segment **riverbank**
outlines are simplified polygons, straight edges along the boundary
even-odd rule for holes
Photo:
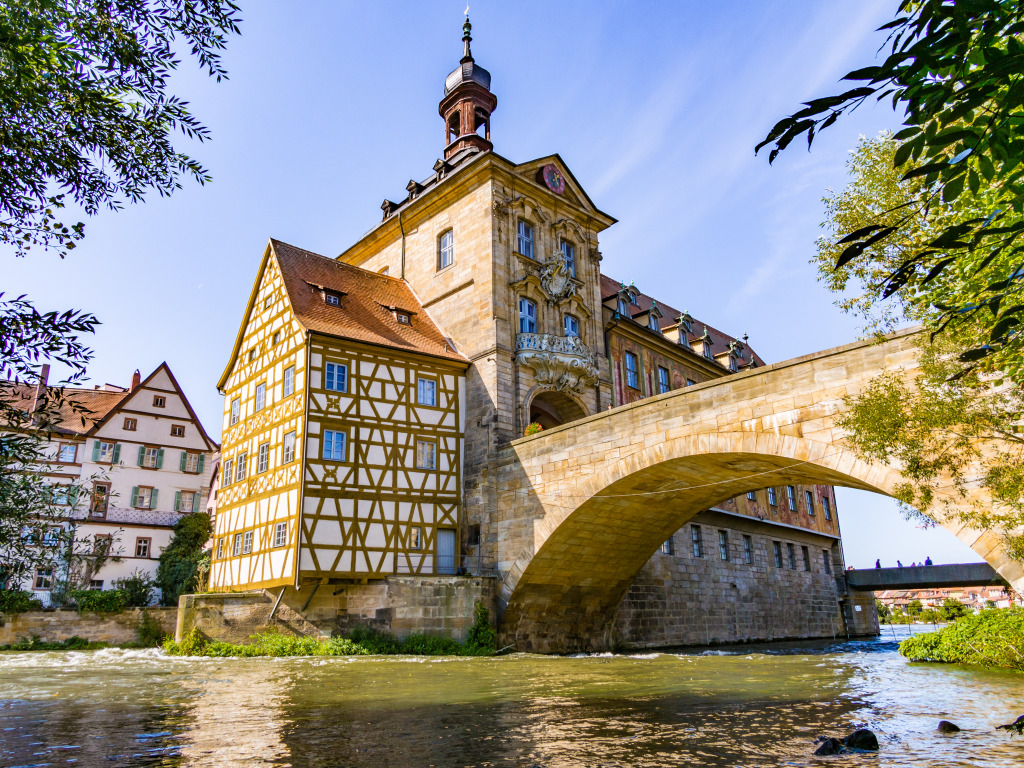
[[[997,609],[983,610],[976,615],[963,617],[937,631],[914,636],[902,641],[899,646],[899,652],[905,657],[913,661],[920,661],[965,664],[1024,672],[1024,610],[1017,608]]]

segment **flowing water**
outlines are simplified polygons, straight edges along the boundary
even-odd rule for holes
[[[1024,713],[1024,675],[944,665],[911,664],[898,655],[892,637],[882,640],[696,653],[659,653],[561,658],[523,655],[478,659],[388,657],[264,659],[179,659],[148,651],[0,653],[0,766],[385,766],[397,768],[465,766],[555,767],[584,766],[1024,766],[1024,739],[993,728]],[[874,729],[882,745],[879,753],[826,758],[811,757],[818,734],[843,735],[860,726]],[[940,718],[955,721],[964,731],[948,737],[934,731]]]

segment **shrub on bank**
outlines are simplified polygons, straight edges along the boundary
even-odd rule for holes
[[[111,590],[72,590],[69,595],[79,613],[115,613],[121,611],[129,602],[129,594],[123,590],[115,589]]]
[[[1004,668],[1024,671],[1024,610],[1017,608],[983,610],[976,615],[959,618],[956,622],[938,631],[914,636],[901,642],[899,648],[900,653],[911,660],[967,664]]]
[[[43,606],[42,602],[34,598],[33,594],[28,591],[0,589],[0,613],[12,615],[32,611],[42,610]]]
[[[108,643],[96,641],[90,641],[75,635],[63,641],[53,642],[43,641],[38,635],[31,638],[23,638],[13,644],[0,646],[0,651],[73,651],[96,650],[111,647]]]

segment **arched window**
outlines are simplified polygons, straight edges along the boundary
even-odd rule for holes
[[[443,269],[454,264],[454,243],[453,230],[449,229],[440,235],[438,243],[438,270]]]

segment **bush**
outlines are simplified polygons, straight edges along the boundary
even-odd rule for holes
[[[137,643],[143,647],[157,647],[161,645],[165,637],[165,633],[161,624],[153,615],[146,611],[142,611],[140,617],[136,630]]]
[[[1024,610],[1018,608],[985,610],[976,615],[959,618],[955,623],[935,632],[918,635],[904,640],[899,647],[899,652],[910,660],[968,664],[1013,669],[1024,672]]]
[[[0,589],[0,613],[11,614],[17,614],[32,611],[42,610],[43,606],[42,602],[34,598],[32,593],[25,591]]]
[[[496,650],[497,632],[490,622],[488,610],[480,601],[475,604],[475,613],[474,622],[467,635],[466,645],[473,650],[492,652]]]
[[[69,593],[70,599],[74,602],[79,613],[114,613],[123,609],[127,604],[127,595],[123,590],[115,589],[113,590],[73,590]]]
[[[129,577],[113,580],[113,587],[125,593],[125,606],[130,607],[147,607],[152,603],[156,582],[142,570],[136,569]]]
[[[209,553],[204,553],[203,548],[211,534],[211,524],[209,515],[203,511],[182,517],[174,526],[174,533],[171,541],[160,555],[156,578],[156,584],[162,591],[161,601],[164,606],[177,606],[179,595],[190,593],[205,586],[196,584],[201,564],[209,559]]]
[[[0,650],[7,651],[74,651],[95,650],[110,647],[107,643],[87,640],[78,636],[73,636],[64,641],[54,642],[42,641],[38,635],[31,638],[24,638],[11,645],[0,646]]]

